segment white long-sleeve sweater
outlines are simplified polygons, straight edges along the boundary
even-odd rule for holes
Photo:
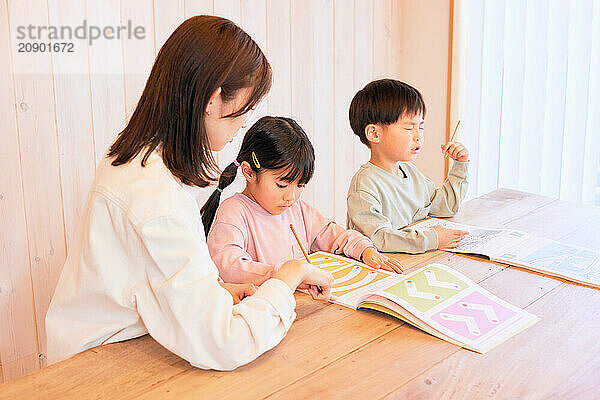
[[[234,306],[231,295],[218,284],[218,272],[209,254],[197,204],[187,187],[171,174],[156,151],[149,158],[145,167],[140,166],[140,155],[127,164],[116,167],[110,165],[111,159],[103,159],[98,169],[75,236],[46,317],[48,356],[50,364],[92,347],[137,337],[148,333],[163,346],[199,368],[230,370],[251,361],[280,342],[295,318],[295,300],[289,287],[280,280],[272,279],[264,283],[254,295]]]

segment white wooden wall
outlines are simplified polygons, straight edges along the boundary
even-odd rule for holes
[[[359,165],[367,160],[367,151],[350,132],[347,113],[352,94],[374,77],[397,76],[400,5],[391,0],[104,0],[0,0],[0,158],[2,165],[0,176],[0,375],[7,380],[44,366],[45,342],[44,318],[97,164],[111,141],[122,128],[135,106],[157,52],[174,28],[186,18],[199,14],[216,14],[233,20],[250,33],[266,53],[274,69],[274,82],[270,95],[259,110],[260,114],[290,115],[298,120],[312,139],[317,154],[316,175],[303,196],[324,214],[345,223],[345,196],[350,178]],[[70,54],[52,53],[24,54],[17,51],[16,27],[22,25],[80,25],[85,18],[89,24],[114,26],[131,19],[133,24],[146,27],[146,40],[97,40],[90,46],[84,41],[75,41],[76,51]],[[241,133],[233,145],[219,154],[220,165],[228,164],[236,154],[241,138]]]

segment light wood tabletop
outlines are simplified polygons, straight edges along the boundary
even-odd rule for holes
[[[207,371],[193,368],[185,361],[163,348],[148,336],[95,348],[41,370],[0,385],[0,398],[84,399],[89,398],[134,399],[259,399],[349,398],[366,399],[479,399],[483,398],[512,399],[600,399],[600,290],[489,261],[483,258],[436,251],[420,255],[396,255],[410,271],[435,261],[451,266],[499,297],[540,317],[539,322],[483,355],[469,351],[439,339],[385,314],[368,311],[354,311],[337,305],[315,302],[303,293],[296,293],[298,318],[281,344],[251,363],[232,372]],[[595,249],[600,249],[600,208],[573,204],[527,193],[500,189],[465,203],[454,221],[487,227],[514,228],[535,235]]]

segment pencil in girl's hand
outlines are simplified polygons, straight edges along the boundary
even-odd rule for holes
[[[313,265],[308,255],[308,254],[304,248],[293,226],[293,224],[290,224],[290,229],[291,229],[296,240],[308,263],[312,265]],[[317,286],[318,293],[322,293],[323,291],[321,287]]]
[[[296,240],[302,252],[305,257],[307,262],[312,265],[312,263],[308,255],[308,254],[304,248],[292,224],[290,224],[290,229],[291,229]]]

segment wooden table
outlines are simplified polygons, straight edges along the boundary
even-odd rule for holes
[[[193,368],[186,362],[163,348],[148,336],[89,350],[63,362],[0,385],[0,398],[38,398],[183,399],[190,398],[225,399],[302,399],[306,398],[409,399],[461,398],[536,399],[540,398],[573,399],[600,398],[600,290],[591,288],[473,257],[437,251],[416,256],[397,255],[411,270],[435,261],[450,265],[501,298],[541,317],[541,321],[482,356],[434,337],[398,320],[376,312],[350,310],[336,305],[313,302],[307,295],[296,293],[298,318],[282,343],[253,362],[232,372],[205,371]],[[600,249],[600,210],[515,191],[498,190],[465,203],[454,220],[482,226],[514,228],[536,235],[596,249]]]

